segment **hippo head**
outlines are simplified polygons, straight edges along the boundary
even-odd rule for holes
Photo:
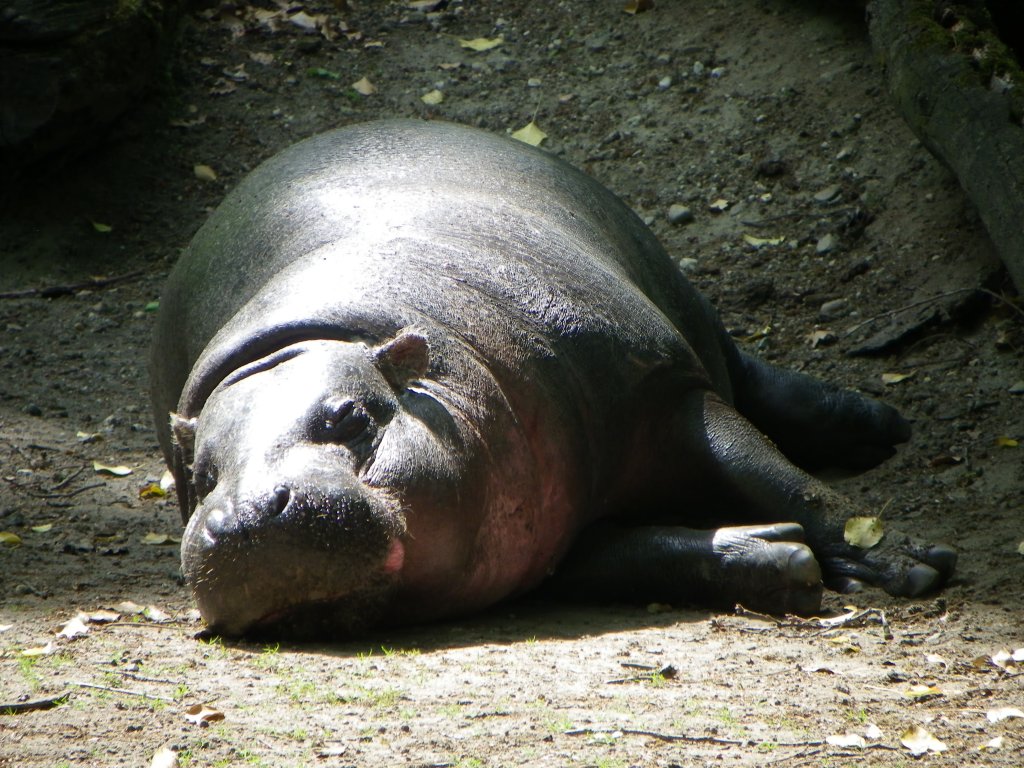
[[[439,561],[458,562],[464,548],[443,508],[449,499],[466,495],[457,485],[465,463],[465,429],[436,384],[425,377],[432,363],[425,335],[408,331],[381,345],[331,340],[305,341],[286,346],[231,373],[213,390],[197,417],[171,416],[175,440],[188,462],[186,500],[193,509],[182,542],[182,571],[212,632],[225,635],[332,636],[347,634],[386,616],[408,570],[422,567],[411,555],[428,546]],[[432,506],[430,523],[410,532],[408,509]]]

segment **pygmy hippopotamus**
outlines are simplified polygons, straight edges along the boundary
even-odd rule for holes
[[[469,612],[551,580],[561,593],[732,605],[778,613],[816,611],[825,585],[846,591],[871,583],[897,595],[915,596],[941,586],[955,567],[955,551],[888,532],[872,549],[846,543],[843,525],[859,511],[853,503],[806,472],[824,466],[862,470],[887,458],[910,431],[897,411],[866,397],[770,366],[738,349],[707,301],[690,285],[648,229],[622,201],[582,172],[541,150],[478,130],[440,122],[392,121],[349,126],[302,141],[263,163],[212,214],[170,276],[160,307],[151,362],[152,394],[160,443],[174,474],[183,517],[182,570],[212,633],[337,638],[376,623],[405,623]]]

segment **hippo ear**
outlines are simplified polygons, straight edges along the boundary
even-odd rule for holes
[[[429,344],[426,337],[416,331],[403,331],[393,339],[375,350],[374,359],[385,378],[397,392],[403,390],[410,380],[422,377],[429,370],[430,358]]]
[[[183,417],[175,413],[170,413],[170,421],[172,440],[173,464],[171,469],[175,479],[175,486],[183,522],[187,522],[196,504],[192,480],[192,464],[194,456],[197,419]]]

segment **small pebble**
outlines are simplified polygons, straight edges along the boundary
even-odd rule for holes
[[[666,76],[659,80],[658,85],[659,90],[666,90],[671,87],[672,83],[672,77]]]
[[[697,259],[690,257],[684,257],[679,259],[678,264],[680,270],[687,275],[692,275],[697,271],[698,265]]]
[[[679,204],[673,204],[668,208],[667,218],[670,223],[675,224],[684,224],[692,222],[694,218],[692,210],[687,206]]]
[[[818,254],[825,254],[835,250],[837,243],[835,236],[830,233],[821,237],[817,242],[815,247]]]
[[[825,204],[838,201],[841,195],[841,188],[837,185],[831,185],[814,194],[814,200],[819,203]]]
[[[698,76],[702,76],[705,71],[705,65],[699,61],[695,61],[692,67],[692,71],[694,75]]]
[[[24,408],[24,412],[28,415],[37,417],[42,416],[42,410],[40,406],[36,404],[29,404]]]
[[[848,314],[849,301],[843,297],[825,302],[819,309],[819,317],[823,320],[833,320]]]

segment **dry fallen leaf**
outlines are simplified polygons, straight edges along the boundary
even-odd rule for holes
[[[977,749],[984,751],[996,751],[1002,748],[1004,740],[1002,736],[998,736],[980,745]]]
[[[203,164],[196,164],[193,169],[195,177],[202,181],[211,182],[217,180],[217,174],[210,166]]]
[[[57,634],[58,637],[63,637],[71,639],[88,634],[89,630],[85,623],[88,619],[87,615],[80,613],[66,623],[62,629]]]
[[[504,41],[501,35],[495,38],[475,38],[470,40],[464,39],[459,40],[460,46],[477,52],[487,51],[501,45]]]
[[[142,538],[141,543],[145,545],[155,546],[180,543],[180,539],[166,533],[161,533],[149,532]]]
[[[995,441],[998,447],[1004,447],[1011,448],[1019,446],[1019,441],[1015,439],[1004,436],[998,436]]]
[[[882,538],[884,534],[884,529],[880,517],[856,516],[847,520],[844,531],[844,538],[847,543],[863,549],[869,549],[875,546]]]
[[[893,385],[906,380],[914,376],[915,372],[907,373],[896,373],[891,372],[887,373],[882,373],[881,378],[884,385]]]
[[[168,614],[155,606],[147,606],[142,613],[148,620],[154,623],[163,623],[171,621],[172,617]]]
[[[730,202],[722,197],[713,201],[709,205],[709,209],[713,212],[720,213],[725,211],[730,207]]]
[[[826,346],[836,343],[839,339],[836,333],[827,329],[816,329],[807,335],[806,338],[812,347]]]
[[[755,248],[759,248],[767,246],[774,246],[779,245],[785,242],[785,237],[777,237],[761,238],[748,234],[744,234],[743,238],[745,242]]]
[[[108,233],[112,231],[113,227],[109,225],[94,221],[90,223],[92,223],[94,230],[100,233]]]
[[[910,686],[904,694],[907,698],[921,698],[937,696],[944,696],[943,692],[938,687],[921,684],[915,684]]]
[[[439,90],[435,89],[420,96],[422,102],[428,105],[433,106],[440,104],[444,99],[444,94]]]
[[[904,731],[901,735],[900,740],[903,745],[915,756],[930,752],[940,753],[946,750],[947,746],[922,727],[917,725],[913,725]]]
[[[538,127],[535,122],[531,120],[528,124],[510,134],[512,138],[532,146],[538,146],[547,138],[547,134]]]
[[[949,666],[947,661],[941,656],[936,654],[926,654],[925,659],[926,663],[931,664],[937,664],[941,666],[945,669]]]
[[[22,538],[13,532],[5,531],[0,531],[0,546],[11,548],[16,548],[22,546]]]
[[[185,710],[186,716],[186,720],[195,724],[202,726],[207,726],[212,722],[220,721],[226,719],[223,713],[204,704],[198,704],[189,707]]]
[[[986,718],[993,723],[1012,718],[1024,718],[1024,711],[1016,707],[1003,707],[997,709],[991,710],[986,713]]]
[[[178,768],[179,764],[177,752],[165,745],[159,748],[154,754],[149,768]]]
[[[634,15],[654,8],[654,0],[628,0],[623,10],[630,15]]]
[[[21,656],[31,658],[51,655],[56,652],[58,648],[54,643],[50,642],[43,646],[24,649],[20,653]]]
[[[146,499],[163,498],[167,496],[167,492],[158,483],[152,482],[139,489],[139,498]]]
[[[94,461],[94,472],[101,474],[107,474],[117,476],[125,476],[132,473],[132,469],[123,465],[115,466],[110,466]]]
[[[830,745],[847,748],[853,747],[862,749],[866,747],[866,742],[864,738],[858,734],[852,734],[848,733],[843,735],[835,735],[826,737],[826,742]]]
[[[377,92],[377,88],[365,76],[359,80],[351,84],[351,88],[361,95],[368,96]]]

